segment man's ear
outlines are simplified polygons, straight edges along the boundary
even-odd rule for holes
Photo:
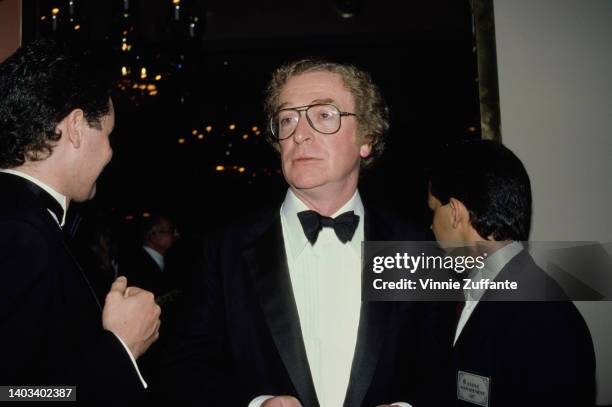
[[[464,225],[469,224],[469,213],[467,209],[463,203],[457,199],[451,197],[449,200],[449,205],[451,209],[450,213],[451,215],[451,219],[452,227],[455,228],[459,227],[460,225]]]
[[[83,112],[81,109],[75,109],[68,114],[58,125],[62,132],[62,137],[66,137],[68,142],[75,148],[80,148],[84,134],[85,128],[88,124]]]
[[[372,151],[372,148],[370,143],[365,143],[367,144],[362,144],[360,147],[360,156],[361,158],[365,158],[369,157]]]

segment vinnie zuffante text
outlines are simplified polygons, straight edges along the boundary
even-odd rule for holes
[[[401,270],[413,274],[419,271],[451,271],[460,275],[467,270],[472,273],[485,267],[485,261],[487,257],[487,253],[477,256],[434,256],[422,254],[415,256],[404,253],[397,253],[393,256],[376,256],[372,258],[372,270],[376,275],[388,270]],[[452,277],[444,281],[431,278],[416,278],[404,278],[394,281],[386,281],[380,277],[373,280],[373,288],[377,290],[457,290],[461,289],[466,290],[515,290],[519,287],[516,282],[507,280],[501,281],[492,281],[486,278],[478,279],[464,278],[460,280]]]

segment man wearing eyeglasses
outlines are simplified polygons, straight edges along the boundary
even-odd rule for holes
[[[269,122],[269,141],[280,154],[284,176],[289,186],[284,202],[266,214],[223,233],[207,247],[203,272],[193,286],[192,316],[170,360],[175,369],[180,365],[188,375],[173,375],[174,379],[181,377],[177,393],[170,396],[204,400],[206,405],[259,406],[322,406],[433,405],[436,394],[427,387],[433,385],[436,361],[450,345],[443,342],[450,337],[430,303],[361,303],[361,242],[365,240],[427,240],[427,232],[363,205],[357,188],[360,171],[373,163],[383,152],[384,134],[388,127],[388,113],[379,91],[368,74],[352,66],[311,60],[303,60],[278,68],[268,86],[265,107]]]

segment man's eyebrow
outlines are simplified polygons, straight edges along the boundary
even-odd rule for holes
[[[335,100],[331,98],[326,98],[324,99],[316,99],[311,102],[311,104],[322,104],[331,103],[335,103]]]
[[[331,98],[325,98],[323,99],[316,99],[312,100],[308,105],[305,106],[311,105],[318,104],[327,104],[331,103],[331,104],[335,103],[335,100]],[[278,106],[278,110],[282,109],[291,104],[287,102],[284,102]]]

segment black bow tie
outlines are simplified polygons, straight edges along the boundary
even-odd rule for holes
[[[351,240],[359,223],[359,216],[354,214],[354,211],[346,212],[334,218],[323,216],[313,210],[301,211],[297,214],[303,228],[305,234],[309,242],[314,245],[318,237],[320,230],[324,227],[329,227],[333,228],[339,240],[343,243]]]

